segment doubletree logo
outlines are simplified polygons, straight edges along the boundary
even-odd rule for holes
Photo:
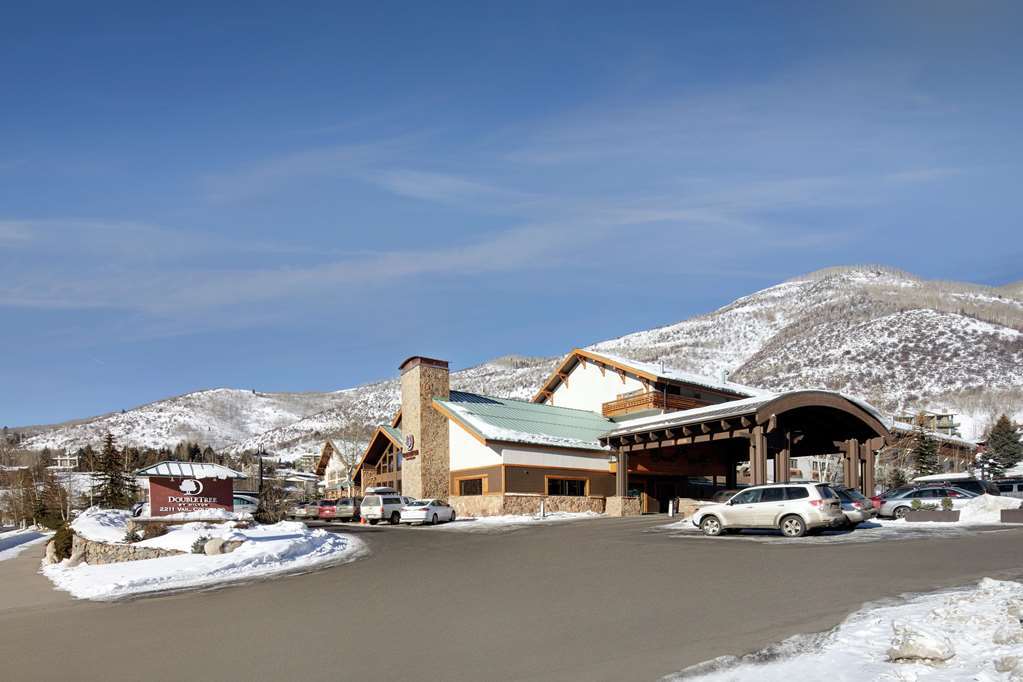
[[[201,494],[203,490],[203,486],[202,482],[196,479],[183,479],[179,486],[179,489],[183,494],[192,496]]]

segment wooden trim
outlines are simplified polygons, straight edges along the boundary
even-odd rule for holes
[[[587,469],[576,467],[564,467],[556,466],[534,465],[507,464],[503,465],[506,469],[510,468],[527,469],[540,469],[566,471],[585,472],[595,474],[601,474],[610,475],[606,469],[594,470]]]
[[[549,496],[549,479],[562,480],[571,480],[584,481],[584,493],[581,497],[590,497],[590,477],[574,476],[552,475],[544,475],[544,496]],[[546,467],[550,469],[554,467]]]
[[[460,482],[468,480],[482,480],[482,494],[485,495],[490,494],[489,487],[489,474],[475,474],[477,475],[472,475],[453,478],[455,491],[451,494],[461,496],[460,487]]]
[[[470,435],[481,444],[488,445],[486,439],[474,429],[467,424],[454,413],[449,410],[435,401],[432,401],[431,404],[433,408],[465,430]]]

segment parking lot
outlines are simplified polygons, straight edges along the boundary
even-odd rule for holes
[[[788,635],[830,628],[865,601],[962,584],[983,577],[1017,577],[1023,562],[1023,529],[882,543],[818,545],[777,539],[767,544],[729,537],[688,541],[654,530],[668,521],[664,516],[603,519],[511,529],[501,533],[438,532],[431,528],[335,524],[331,530],[359,535],[369,543],[373,554],[350,565],[205,593],[185,593],[111,604],[73,602],[35,572],[35,551],[1,563],[0,654],[10,678],[54,679],[65,676],[50,652],[74,649],[76,671],[99,671],[106,680],[165,679],[181,679],[181,650],[211,679],[321,679],[329,669],[343,679],[364,679],[386,666],[389,674],[447,679],[653,679],[715,656],[754,650]],[[111,633],[87,638],[82,633]]]

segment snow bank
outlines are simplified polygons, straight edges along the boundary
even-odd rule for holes
[[[589,511],[584,512],[548,512],[545,517],[522,515],[505,515],[458,519],[453,522],[431,527],[436,530],[475,532],[498,532],[533,525],[561,523],[603,517],[600,513]]]
[[[960,513],[960,523],[977,525],[984,524],[995,524],[1000,523],[1000,514],[1003,509],[1019,509],[1023,504],[1023,500],[1002,496],[996,496],[984,494],[968,500],[959,507]]]
[[[203,520],[210,521],[217,520],[221,521],[236,520],[252,520],[252,514],[245,512],[234,512],[223,509],[207,509],[188,512],[181,512],[155,517],[144,517],[148,519],[189,520]]]
[[[111,543],[121,543],[124,539],[127,521],[131,518],[131,513],[125,510],[103,509],[96,507],[90,507],[79,515],[71,524],[71,528],[80,536],[88,540]]]
[[[42,567],[42,571],[57,587],[81,599],[108,600],[162,591],[209,587],[234,582],[302,572],[355,560],[369,552],[364,543],[355,537],[308,529],[303,523],[287,522],[239,529],[235,521],[217,524],[196,522],[169,527],[166,535],[138,542],[138,546],[180,550],[188,553],[162,558],[91,566],[86,564],[71,567],[67,561]],[[105,510],[91,510],[81,528],[90,533],[90,540],[101,536],[123,538],[125,518],[117,527],[117,515]],[[221,537],[227,540],[245,540],[233,553],[217,555],[190,554],[192,545],[198,537]]]
[[[724,657],[695,666],[667,679],[731,680],[744,679],[817,679],[825,670],[827,679],[839,682],[884,679],[957,682],[1006,679],[1001,673],[1023,674],[1023,628],[1019,625],[1023,611],[1023,583],[985,578],[972,588],[916,596],[896,604],[870,605],[851,615],[840,625],[828,633],[797,636],[759,652],[742,657]]]

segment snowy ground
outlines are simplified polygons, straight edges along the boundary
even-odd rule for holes
[[[723,657],[687,669],[665,680],[783,680],[818,679],[825,670],[828,681],[898,680],[963,682],[1023,679],[1023,583],[985,578],[974,586],[959,590],[911,596],[893,603],[870,604],[851,615],[831,632],[796,636],[758,652],[740,657]]]
[[[189,553],[162,558],[110,564],[69,566],[67,561],[53,565],[44,565],[42,571],[57,587],[81,599],[109,600],[171,590],[201,588],[286,574],[299,573],[356,560],[369,552],[363,541],[351,536],[310,529],[300,522],[286,522],[241,529],[236,521],[218,522],[198,521],[170,527],[165,535],[138,542],[136,546],[181,550]],[[124,539],[127,512],[90,509],[73,523],[76,532],[90,539],[118,543]],[[214,538],[246,541],[232,553],[219,555],[191,554],[191,548],[197,538]]]
[[[486,533],[501,533],[524,527],[547,524],[555,524],[602,517],[604,515],[594,512],[549,512],[545,517],[517,515],[507,515],[460,519],[450,523],[446,523],[435,526],[428,526],[431,530]]]

